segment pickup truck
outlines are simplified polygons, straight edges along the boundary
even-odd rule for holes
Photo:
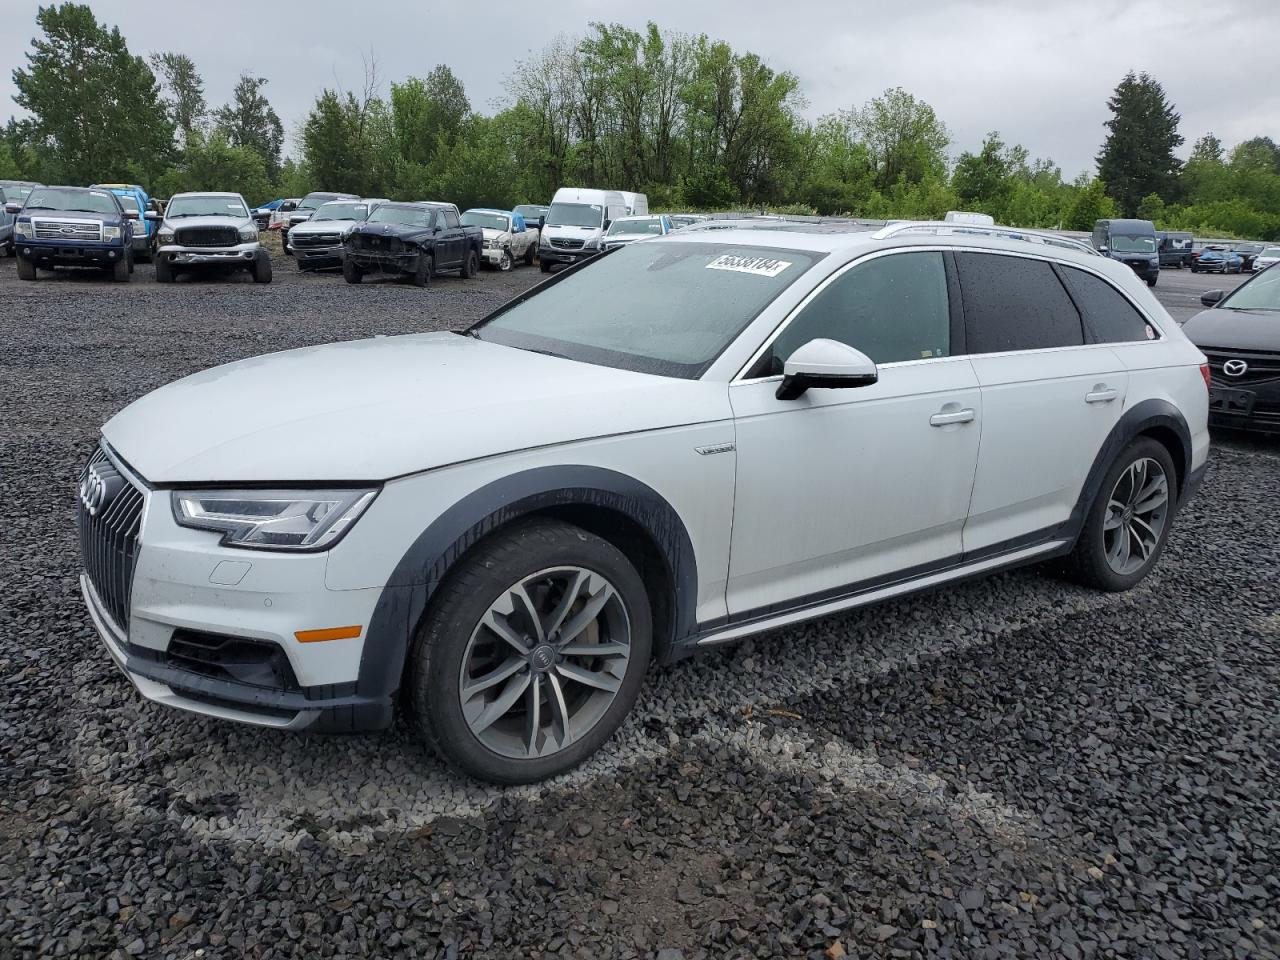
[[[90,185],[94,189],[108,190],[116,195],[126,212],[136,212],[140,219],[136,221],[133,238],[133,256],[135,261],[151,262],[155,236],[155,224],[145,219],[145,212],[153,208],[150,197],[143,188],[135,184],[115,184],[104,183]]]
[[[125,210],[116,196],[108,190],[69,186],[42,186],[31,189],[24,204],[6,202],[5,211],[17,215],[13,227],[17,256],[17,272],[20,279],[30,281],[38,279],[37,268],[51,269],[64,266],[91,267],[109,270],[116,281],[127,282],[133,270],[132,248],[134,224],[139,215]]]
[[[288,242],[288,235],[292,227],[308,220],[325,203],[337,199],[350,200],[359,199],[357,195],[346,193],[340,193],[320,191],[313,191],[301,199],[288,213],[282,220],[281,226],[284,251],[286,255],[292,255]]]
[[[477,276],[483,245],[482,228],[461,225],[456,209],[448,205],[425,203],[387,203],[377,207],[364,222],[356,226],[347,234],[343,244],[343,274],[348,283],[359,284],[365,274],[379,272],[410,276],[418,287],[427,287],[433,275],[441,271],[457,270],[464,279]]]
[[[173,282],[176,273],[207,270],[233,271],[242,270],[251,273],[255,283],[271,283],[272,269],[269,254],[260,246],[258,229],[241,194],[226,192],[189,192],[176,194],[170,199],[158,231],[158,246],[155,262],[157,282]]]
[[[520,212],[485,208],[472,208],[461,215],[461,221],[464,225],[477,226],[483,230],[484,242],[482,254],[485,265],[504,272],[510,270],[517,261],[532,266],[538,248],[539,234],[537,227],[529,227]]]

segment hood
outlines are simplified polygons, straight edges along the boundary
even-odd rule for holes
[[[603,230],[602,226],[586,227],[548,224],[543,228],[543,233],[549,236],[581,237],[588,238],[601,234]]]
[[[488,241],[507,239],[511,236],[510,231],[504,231],[488,228],[482,228],[483,238]]]
[[[404,240],[414,240],[434,234],[432,228],[425,226],[412,226],[386,222],[363,222],[354,226],[350,233],[371,236],[395,237]]]
[[[1224,308],[1211,308],[1196,314],[1183,325],[1182,330],[1194,344],[1202,349],[1214,347],[1242,350],[1280,351],[1280,311],[1262,310],[1235,310]]]
[[[15,219],[25,219],[54,220],[70,222],[79,221],[118,225],[128,218],[116,213],[104,213],[80,211],[36,210],[29,210],[25,209],[14,215]],[[1,206],[0,213],[4,213]]]
[[[315,482],[381,480],[481,457],[605,436],[730,418],[726,384],[659,377],[556,358],[443,332],[337,343],[262,356],[207,370],[154,391],[124,409],[104,425],[103,436],[144,478],[155,483]]]
[[[166,229],[174,230],[191,227],[230,227],[238,229],[251,223],[251,218],[239,216],[218,216],[196,216],[165,219],[163,224]]]
[[[310,219],[290,229],[290,234],[303,235],[314,233],[330,233],[335,232],[344,233],[365,221],[352,219],[328,219],[319,221]]]

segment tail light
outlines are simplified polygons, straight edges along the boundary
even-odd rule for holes
[[[1205,386],[1207,390],[1210,388],[1211,380],[1211,373],[1209,363],[1200,364],[1200,371],[1204,380]]]

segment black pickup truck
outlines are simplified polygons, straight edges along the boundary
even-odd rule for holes
[[[365,274],[378,272],[408,275],[418,287],[427,287],[434,273],[456,269],[463,278],[474,278],[478,273],[483,241],[482,228],[461,225],[456,208],[451,205],[412,202],[383,204],[377,207],[366,221],[353,228],[345,237],[343,249],[343,274],[348,283],[360,283]]]

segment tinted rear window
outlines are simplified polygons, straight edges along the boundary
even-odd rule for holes
[[[1079,309],[1090,342],[1101,343],[1140,341],[1150,338],[1149,327],[1145,319],[1129,301],[1106,281],[1084,271],[1070,267],[1060,267],[1062,275],[1072,298]]]
[[[1048,262],[998,254],[955,253],[962,293],[967,330],[967,351],[974,354],[1083,345],[1084,337],[1079,314]]]

